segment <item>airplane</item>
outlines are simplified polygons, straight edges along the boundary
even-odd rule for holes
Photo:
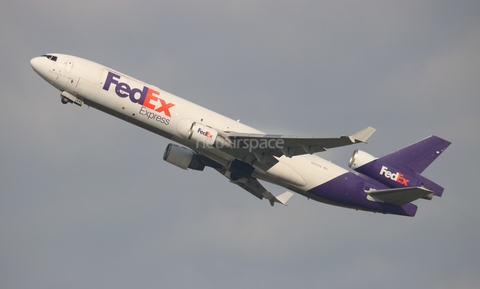
[[[272,206],[276,203],[285,205],[294,192],[316,201],[341,207],[371,212],[415,217],[417,206],[411,202],[421,199],[431,200],[435,196],[442,196],[444,188],[420,174],[452,143],[436,136],[431,136],[385,156],[378,158],[360,150],[355,150],[349,162],[350,171],[322,158],[315,154],[333,148],[365,142],[376,130],[370,126],[354,134],[327,138],[293,136],[265,133],[186,100],[110,68],[82,58],[64,54],[50,53],[33,58],[30,62],[34,71],[46,81],[60,91],[60,99],[63,104],[87,105],[173,141],[167,146],[162,157],[165,161],[182,169],[203,171],[205,167],[213,168],[233,183],[260,199],[267,199]],[[286,192],[274,197],[259,181],[268,182],[286,188]]]

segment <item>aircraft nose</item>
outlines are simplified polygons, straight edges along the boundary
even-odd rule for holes
[[[30,62],[30,63],[32,67],[35,71],[38,71],[39,65],[39,60],[40,62],[39,58],[41,57],[35,57],[31,59]]]
[[[40,76],[46,80],[48,80],[50,76],[48,72],[49,71],[48,62],[47,64],[45,60],[47,58],[41,57],[35,57],[30,60],[30,64],[34,71]]]

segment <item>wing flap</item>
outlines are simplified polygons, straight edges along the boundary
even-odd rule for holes
[[[401,206],[414,201],[420,198],[429,198],[433,193],[433,191],[427,189],[422,187],[409,187],[407,188],[400,188],[381,190],[374,190],[366,192],[369,199],[376,201],[380,201],[397,205]]]
[[[270,192],[264,188],[262,184],[260,184],[256,178],[244,178],[233,182],[250,193],[260,199],[266,198],[270,202],[271,206],[274,206],[274,203],[279,203],[286,206],[287,201],[293,196],[293,193],[289,192],[288,191],[276,197]]]
[[[279,203],[286,206],[287,201],[293,196],[293,193],[289,192],[288,191],[276,197],[272,194],[269,192],[267,191],[263,193],[263,196],[267,199],[268,199],[272,207],[273,205],[274,207],[274,203]]]

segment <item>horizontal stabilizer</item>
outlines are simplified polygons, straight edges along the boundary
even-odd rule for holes
[[[427,189],[422,187],[409,187],[405,188],[400,188],[381,190],[374,190],[366,192],[369,198],[370,199],[376,201],[380,201],[397,205],[401,206],[416,200],[420,198],[426,198],[430,199],[433,191]]]

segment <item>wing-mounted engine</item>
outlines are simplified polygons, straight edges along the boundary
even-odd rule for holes
[[[174,165],[183,169],[191,169],[195,170],[204,171],[205,165],[200,159],[200,155],[193,151],[185,147],[170,143],[166,148],[163,157],[164,160]]]
[[[181,136],[191,141],[196,143],[196,148],[229,148],[233,145],[228,136],[219,130],[203,124],[186,119],[180,121],[177,128]]]

